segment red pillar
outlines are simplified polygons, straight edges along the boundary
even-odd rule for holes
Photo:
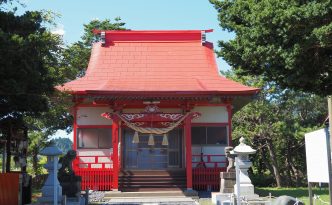
[[[112,128],[112,137],[113,155],[113,159],[112,157],[113,163],[113,191],[118,191],[118,182],[119,164],[118,147],[119,137],[118,132],[119,134],[119,123],[118,119],[114,119],[113,117]]]
[[[228,118],[228,146],[232,146],[232,106],[230,103],[228,106],[227,104]]]
[[[187,189],[190,190],[192,189],[192,157],[191,132],[191,120],[192,118],[188,116],[185,120],[184,129],[185,133],[186,149],[186,167],[187,185]]]
[[[73,150],[77,150],[77,107],[76,105],[72,108],[73,110],[73,122],[74,120],[73,125],[73,144],[72,146]]]

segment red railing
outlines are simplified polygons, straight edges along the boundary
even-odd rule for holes
[[[82,177],[82,181],[81,186],[82,190],[86,190],[88,188],[94,190],[112,190],[113,174],[113,170],[112,166],[111,157],[99,156],[78,156],[74,162],[74,169],[76,174]],[[193,155],[193,170],[192,174],[193,180],[193,188],[196,190],[219,190],[220,182],[220,172],[225,171],[226,169],[226,160],[225,155]],[[109,162],[105,162],[105,158],[109,158]],[[203,160],[202,162],[201,157]]]
[[[193,155],[192,159],[193,167],[192,175],[193,181],[193,189],[198,190],[219,190],[220,188],[220,172],[226,171],[226,167],[227,163],[226,160],[225,155]]]
[[[226,167],[226,159],[225,155],[220,155],[206,154],[200,155],[192,155],[192,166],[193,168],[198,167],[218,168],[222,167]]]
[[[86,190],[88,188],[94,190],[111,190],[112,188],[113,176],[113,170],[112,166],[111,157],[101,156],[78,156],[74,162],[74,169],[76,174],[82,177],[81,188],[82,190]]]
[[[218,167],[214,168],[193,168],[193,173],[192,171],[193,179],[193,189],[196,190],[219,190],[220,188],[220,172],[226,171],[226,169],[225,167],[221,168],[216,168]]]

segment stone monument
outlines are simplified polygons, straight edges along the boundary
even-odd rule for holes
[[[230,146],[227,147],[225,147],[225,154],[228,161],[228,166],[226,170],[226,172],[220,172],[220,192],[214,192],[210,195],[212,195],[212,202],[216,204],[220,204],[229,203],[231,202],[231,196],[234,192],[234,187],[236,179],[236,175],[234,165],[234,160],[235,160],[234,156],[232,156],[230,152],[234,149]]]
[[[48,177],[41,190],[42,191],[42,195],[43,196],[38,199],[38,203],[43,204],[61,204],[62,196],[62,189],[59,183],[57,176],[57,172],[58,170],[61,166],[58,162],[58,157],[63,153],[54,145],[50,145],[41,151],[41,155],[47,156],[47,162],[48,163],[43,166],[48,170]]]
[[[234,187],[236,176],[234,165],[234,155],[233,157],[230,153],[233,149],[234,148],[229,146],[225,148],[225,152],[228,162],[228,166],[226,170],[226,172],[221,172],[220,175],[220,192],[223,193],[233,193],[234,191],[233,187]]]
[[[231,152],[231,154],[237,156],[235,157],[235,161],[236,171],[238,172],[236,177],[238,178],[235,185],[234,186],[234,192],[236,196],[244,197],[249,200],[256,199],[260,196],[254,194],[254,188],[248,175],[248,168],[250,168],[252,164],[250,160],[249,159],[249,155],[257,152],[249,146],[245,144],[245,139],[241,136],[240,143],[240,144],[234,148]]]
[[[69,204],[80,204],[81,199],[80,195],[81,189],[81,182],[82,180],[80,176],[75,175],[72,165],[73,160],[76,158],[76,151],[74,150],[69,150],[66,155],[60,158],[61,167],[58,173],[58,179],[60,182],[61,188],[62,186],[63,195],[66,195],[68,203]]]

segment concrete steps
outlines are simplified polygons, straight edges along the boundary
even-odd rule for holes
[[[157,197],[143,198],[139,197],[137,198],[112,198],[105,203],[107,204],[114,205],[118,204],[139,205],[198,205],[198,202],[188,197],[171,197],[173,198],[167,197]]]
[[[125,204],[132,205],[130,204],[141,205],[145,205],[143,204],[150,205],[154,204],[157,205],[194,205],[199,204],[191,197],[187,197],[183,191],[152,191],[150,192],[106,192],[104,198],[105,203],[103,204]]]
[[[97,191],[91,192],[89,196],[90,202],[91,205],[100,204],[106,205],[109,204],[116,205],[114,204],[143,205],[176,205],[174,204],[181,205],[197,205],[199,199],[197,191],[176,190],[178,191],[157,191],[154,189],[153,191],[125,192],[120,192],[106,191],[108,192]]]

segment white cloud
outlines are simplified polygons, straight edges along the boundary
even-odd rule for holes
[[[56,25],[58,26],[51,31],[54,35],[55,34],[62,36],[65,34],[64,25],[60,24],[58,25]]]

